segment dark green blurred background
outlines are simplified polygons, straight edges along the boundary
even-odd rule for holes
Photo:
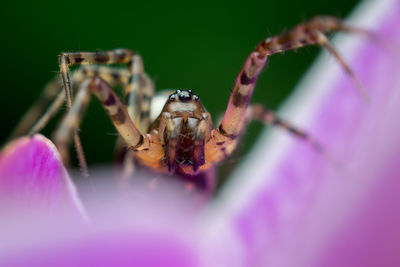
[[[203,103],[214,118],[225,109],[234,80],[246,58],[258,42],[270,35],[276,34],[318,14],[326,14],[345,17],[358,1],[354,0],[319,1],[249,1],[232,1],[224,3],[215,1],[184,1],[180,2],[166,1],[159,2],[151,1],[98,1],[94,2],[74,1],[33,1],[2,4],[0,20],[2,25],[1,43],[2,59],[1,63],[2,87],[1,115],[2,129],[0,139],[2,144],[20,118],[41,92],[42,87],[58,72],[57,55],[63,51],[91,51],[112,49],[118,47],[130,48],[140,53],[144,60],[146,70],[155,81],[158,90],[164,88],[190,88],[200,95]],[[271,58],[266,71],[262,74],[254,95],[253,102],[261,102],[275,109],[290,92],[318,52],[318,48],[307,48],[296,52],[289,52],[284,55],[276,55]],[[93,100],[81,128],[82,141],[89,163],[98,163],[110,161],[113,156],[113,149],[116,138],[115,131],[98,102]],[[245,147],[249,147],[262,126],[253,124],[245,137],[246,143]],[[46,129],[44,133],[49,135],[50,131]]]

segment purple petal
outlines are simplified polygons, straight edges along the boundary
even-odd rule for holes
[[[97,178],[90,182],[90,186],[82,190],[85,194],[85,204],[91,216],[91,224],[84,225],[72,224],[62,218],[49,221],[47,217],[33,218],[36,234],[31,234],[32,217],[24,214],[24,220],[11,230],[13,237],[18,239],[17,244],[12,238],[6,239],[5,243],[0,242],[0,250],[7,253],[0,253],[0,266],[136,266],[200,266],[201,258],[195,228],[195,222],[198,217],[198,211],[192,210],[192,205],[188,204],[190,199],[181,189],[181,184],[166,184],[165,188],[157,194],[151,193],[152,199],[147,198],[145,190],[140,196],[132,195],[132,190],[116,190],[113,179],[100,179],[112,177],[112,173],[102,170],[100,174],[92,171],[91,175]],[[0,236],[10,235],[7,229],[0,225]]]
[[[23,205],[24,207],[41,208],[55,211],[59,214],[60,210],[73,210],[78,213],[82,212],[81,205],[74,185],[64,167],[61,161],[59,153],[53,144],[46,138],[41,135],[36,135],[32,137],[25,137],[15,140],[9,144],[1,151],[0,158],[0,207],[3,209],[13,210],[11,203],[14,205]]]
[[[1,266],[111,266],[183,266],[198,266],[199,259],[196,258],[195,253],[187,242],[179,239],[175,236],[167,235],[165,231],[161,233],[147,231],[143,229],[139,230],[125,229],[118,231],[114,230],[105,232],[86,234],[75,239],[42,247],[40,249],[34,248],[27,252],[25,252],[23,258],[21,255],[0,259]]]
[[[233,183],[226,187],[214,212],[220,216],[218,223],[224,232],[219,235],[231,236],[245,252],[236,255],[236,262],[241,262],[246,266],[311,266],[320,257],[318,266],[357,266],[359,262],[363,266],[376,266],[375,262],[400,262],[399,248],[400,236],[392,233],[400,233],[399,210],[400,198],[394,193],[400,185],[398,177],[400,170],[400,128],[396,122],[400,109],[400,67],[398,57],[399,53],[394,53],[395,44],[400,42],[400,2],[394,0],[366,2],[358,9],[349,23],[369,29],[374,29],[385,38],[387,43],[383,46],[357,36],[338,36],[335,45],[347,60],[367,89],[372,100],[369,105],[364,104],[356,92],[356,87],[334,60],[328,60],[326,55],[314,66],[295,94],[284,107],[280,114],[306,129],[326,145],[336,161],[340,162],[339,166],[315,153],[309,146],[281,132],[275,132],[264,136],[244,167],[236,173]],[[368,221],[374,213],[382,215],[382,220]],[[328,264],[333,258],[337,264]],[[349,255],[349,251],[355,251],[354,255]],[[361,237],[371,242],[363,242]],[[375,233],[368,237],[367,232]],[[384,220],[392,220],[391,224]],[[358,238],[356,243],[352,238]],[[348,256],[354,257],[351,261]]]

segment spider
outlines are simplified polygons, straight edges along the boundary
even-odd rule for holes
[[[58,83],[59,77],[46,86],[41,104],[32,107],[15,131],[17,135],[29,128],[32,121],[37,121],[30,130],[30,135],[40,131],[60,107],[66,99],[69,110],[55,134],[54,139],[64,161],[68,161],[68,148],[73,138],[82,169],[87,170],[86,163],[77,130],[91,95],[95,95],[101,103],[119,134],[120,138],[128,149],[124,155],[124,165],[128,173],[133,171],[133,164],[144,166],[159,173],[173,174],[188,181],[195,181],[212,191],[215,186],[215,178],[212,174],[215,166],[226,159],[234,150],[248,123],[253,120],[281,127],[307,142],[319,152],[323,153],[322,145],[303,131],[299,130],[277,117],[275,113],[260,104],[250,105],[251,97],[259,74],[270,55],[310,45],[318,44],[327,48],[357,85],[360,95],[366,96],[360,83],[349,67],[328,41],[326,34],[339,31],[372,35],[368,32],[345,24],[338,18],[327,16],[317,16],[306,22],[299,24],[287,32],[265,39],[251,52],[238,75],[222,120],[214,130],[212,127],[211,116],[202,105],[199,96],[190,90],[178,90],[166,93],[158,93],[154,98],[165,103],[157,116],[152,115],[152,101],[154,94],[154,84],[144,70],[141,56],[127,49],[119,49],[102,52],[83,52],[61,53],[59,59],[62,86]],[[117,85],[125,87],[123,103],[112,88]],[[126,64],[128,69],[119,69],[106,66],[108,64]],[[69,68],[74,65],[84,65],[78,69],[70,75]],[[38,121],[40,109],[48,105],[48,109]],[[73,100],[72,87],[80,87]]]

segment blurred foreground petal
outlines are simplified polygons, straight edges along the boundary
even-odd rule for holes
[[[197,240],[195,228],[199,213],[197,202],[191,202],[191,197],[181,190],[181,183],[165,183],[161,191],[147,192],[145,187],[139,193],[129,188],[122,189],[115,184],[112,171],[102,170],[98,171],[92,170],[91,175],[92,181],[86,180],[79,184],[84,202],[91,219],[91,224],[74,224],[64,218],[55,219],[46,217],[34,218],[29,214],[21,216],[25,219],[12,228],[5,231],[6,235],[11,236],[19,241],[17,245],[11,246],[14,241],[7,238],[0,241],[0,266],[150,266],[200,266],[201,254]],[[140,177],[136,177],[132,184],[140,188],[149,177],[143,172]],[[0,235],[3,235],[4,228],[0,225]]]
[[[230,254],[236,257],[235,262],[240,262],[245,266],[399,266],[400,258],[400,176],[400,126],[397,121],[400,113],[400,62],[398,57],[400,53],[400,2],[396,0],[366,1],[359,7],[350,20],[349,24],[375,30],[381,34],[394,50],[358,36],[338,36],[334,43],[365,86],[371,98],[371,104],[364,104],[357,94],[355,86],[336,62],[325,54],[314,66],[303,81],[294,95],[283,108],[281,114],[302,127],[321,140],[340,163],[340,167],[318,155],[305,144],[281,132],[268,133],[261,139],[252,155],[236,174],[232,183],[225,188],[211,216],[216,221],[208,223],[218,225],[218,230],[211,231],[213,235],[230,236],[244,252]],[[223,247],[224,241],[218,244]]]
[[[62,211],[74,212],[83,215],[82,206],[78,197],[75,186],[69,176],[63,165],[57,150],[50,140],[41,135],[36,135],[32,137],[25,137],[15,140],[9,144],[1,151],[0,158],[0,207],[11,211],[14,209],[13,205],[22,205],[26,209],[30,207],[36,209],[41,209],[59,213]]]

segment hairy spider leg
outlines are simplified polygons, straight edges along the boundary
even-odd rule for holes
[[[322,144],[314,138],[304,131],[297,128],[293,126],[289,123],[280,118],[271,110],[266,108],[261,104],[254,104],[249,106],[247,110],[246,117],[246,125],[254,120],[259,121],[268,125],[276,126],[285,130],[308,143],[319,153],[324,154],[324,148]]]
[[[149,161],[155,162],[160,161],[163,155],[163,150],[162,145],[158,142],[158,138],[154,138],[149,135],[142,135],[130,118],[127,110],[111,87],[102,79],[99,77],[87,78],[82,84],[77,94],[72,107],[65,117],[55,135],[55,142],[60,151],[61,155],[65,154],[71,140],[70,139],[73,134],[79,126],[83,114],[87,106],[91,94],[93,94],[99,99],[119,134],[130,148],[136,151],[140,155],[142,151],[146,154],[145,158]]]
[[[127,80],[128,80],[130,75],[128,71],[124,69],[120,69],[112,68],[104,66],[83,66],[72,74],[72,82],[77,85],[81,84],[86,78],[91,77],[102,77],[106,81],[113,85],[117,85],[126,84]],[[80,167],[83,176],[88,176],[88,169],[86,160],[81,142],[76,130],[73,135],[75,147],[76,149]],[[69,163],[69,147],[61,148],[64,160],[65,163]],[[46,114],[41,118],[45,119],[47,114]],[[61,92],[64,96],[65,99],[65,93]],[[50,118],[51,114],[48,114]]]
[[[238,137],[245,126],[246,115],[247,109],[251,99],[256,81],[260,72],[263,68],[269,55],[279,53],[287,50],[291,50],[310,45],[319,44],[327,47],[326,38],[321,38],[327,33],[341,31],[359,33],[364,33],[364,31],[356,31],[355,28],[350,28],[337,18],[325,16],[319,16],[296,26],[288,32],[268,38],[261,42],[249,56],[246,61],[236,80],[234,88],[231,94],[225,114],[222,121],[217,128],[212,131],[211,137],[206,146],[206,163],[203,167],[205,170],[211,164],[222,161],[232,152],[236,145]],[[353,79],[355,77],[351,71],[349,74]],[[330,46],[328,46],[330,51],[334,51]],[[339,60],[341,63],[345,61]]]
[[[28,134],[31,135],[41,131],[47,124],[50,119],[59,111],[65,99],[65,93],[59,76],[55,76],[44,88],[41,95],[38,99],[28,110],[15,128],[10,137],[11,138]],[[82,67],[72,72],[71,78],[71,82],[74,87],[79,86],[86,77],[100,76],[111,85],[122,85],[127,84],[130,75],[128,70],[112,68],[105,66],[93,66],[83,65]]]
[[[72,92],[71,83],[69,75],[69,67],[74,65],[91,64],[128,64],[129,67],[134,54],[132,51],[125,49],[117,49],[112,51],[90,52],[68,52],[59,54],[59,59],[60,71],[62,78],[64,86],[66,92],[67,104],[69,108],[72,106]]]
[[[131,71],[131,75],[127,85],[124,91],[124,101],[130,116],[133,121],[138,127],[141,132],[147,132],[150,122],[150,113],[151,101],[154,95],[154,84],[149,77],[145,74],[142,59],[140,55],[134,55],[132,58]]]
[[[63,104],[65,99],[65,93],[59,76],[57,76],[48,83],[44,89],[42,94],[36,103],[33,104],[16,128],[11,136],[11,137],[25,135],[25,134],[32,135],[42,130],[47,124],[50,119],[59,111]],[[72,72],[71,78],[72,86],[77,87],[88,77],[99,76],[112,85],[127,85],[130,75],[129,71],[125,69],[113,68],[106,66],[95,66],[83,65],[82,67]],[[81,167],[84,173],[86,173],[86,161],[84,156],[80,160]],[[76,141],[82,152],[77,154],[83,156],[83,151],[81,147],[80,141],[78,138]],[[69,153],[64,155],[64,159],[65,163],[69,162]],[[48,107],[45,111],[46,105]]]
[[[52,103],[59,93],[61,85],[59,79],[55,78],[48,82],[39,98],[28,110],[24,115],[12,132],[9,137],[11,139],[19,136],[26,135],[30,130],[33,124],[37,122],[38,120],[46,110],[49,105],[53,105]],[[62,103],[58,105],[62,106]]]
[[[131,51],[126,49],[116,49],[111,51],[93,52],[71,52],[61,53],[59,56],[59,61],[60,71],[62,78],[65,91],[67,106],[69,110],[72,105],[72,92],[71,83],[69,75],[69,67],[74,65],[91,64],[127,64],[130,70],[131,69],[132,57],[135,54]],[[74,141],[76,149],[80,163],[81,169],[85,169],[85,158],[83,154],[83,151],[79,136],[77,132],[74,132]],[[87,173],[87,168],[84,172],[84,174]]]
[[[118,85],[125,85],[128,81],[130,76],[130,72],[128,70],[119,68],[112,68],[108,66],[96,66],[82,65],[77,71],[73,72],[72,77],[72,83],[74,87],[78,86],[86,79],[90,77],[100,77],[107,82],[113,86]],[[74,134],[74,142],[78,157],[80,166],[81,172],[84,176],[88,176],[88,169],[86,159],[84,155],[84,151],[79,136],[76,134]],[[65,163],[69,162],[69,147],[63,150]],[[65,94],[62,90],[60,94],[63,94],[65,100]]]
[[[140,55],[133,55],[132,60],[131,75],[124,91],[124,102],[127,108],[128,113],[131,119],[138,128],[140,132],[144,133],[147,132],[150,124],[150,114],[151,102],[154,95],[154,84],[153,82],[144,71],[143,62]],[[118,156],[122,157],[123,167],[122,180],[126,180],[130,178],[135,171],[134,160],[134,151],[128,149],[123,141],[119,137],[116,148]]]

